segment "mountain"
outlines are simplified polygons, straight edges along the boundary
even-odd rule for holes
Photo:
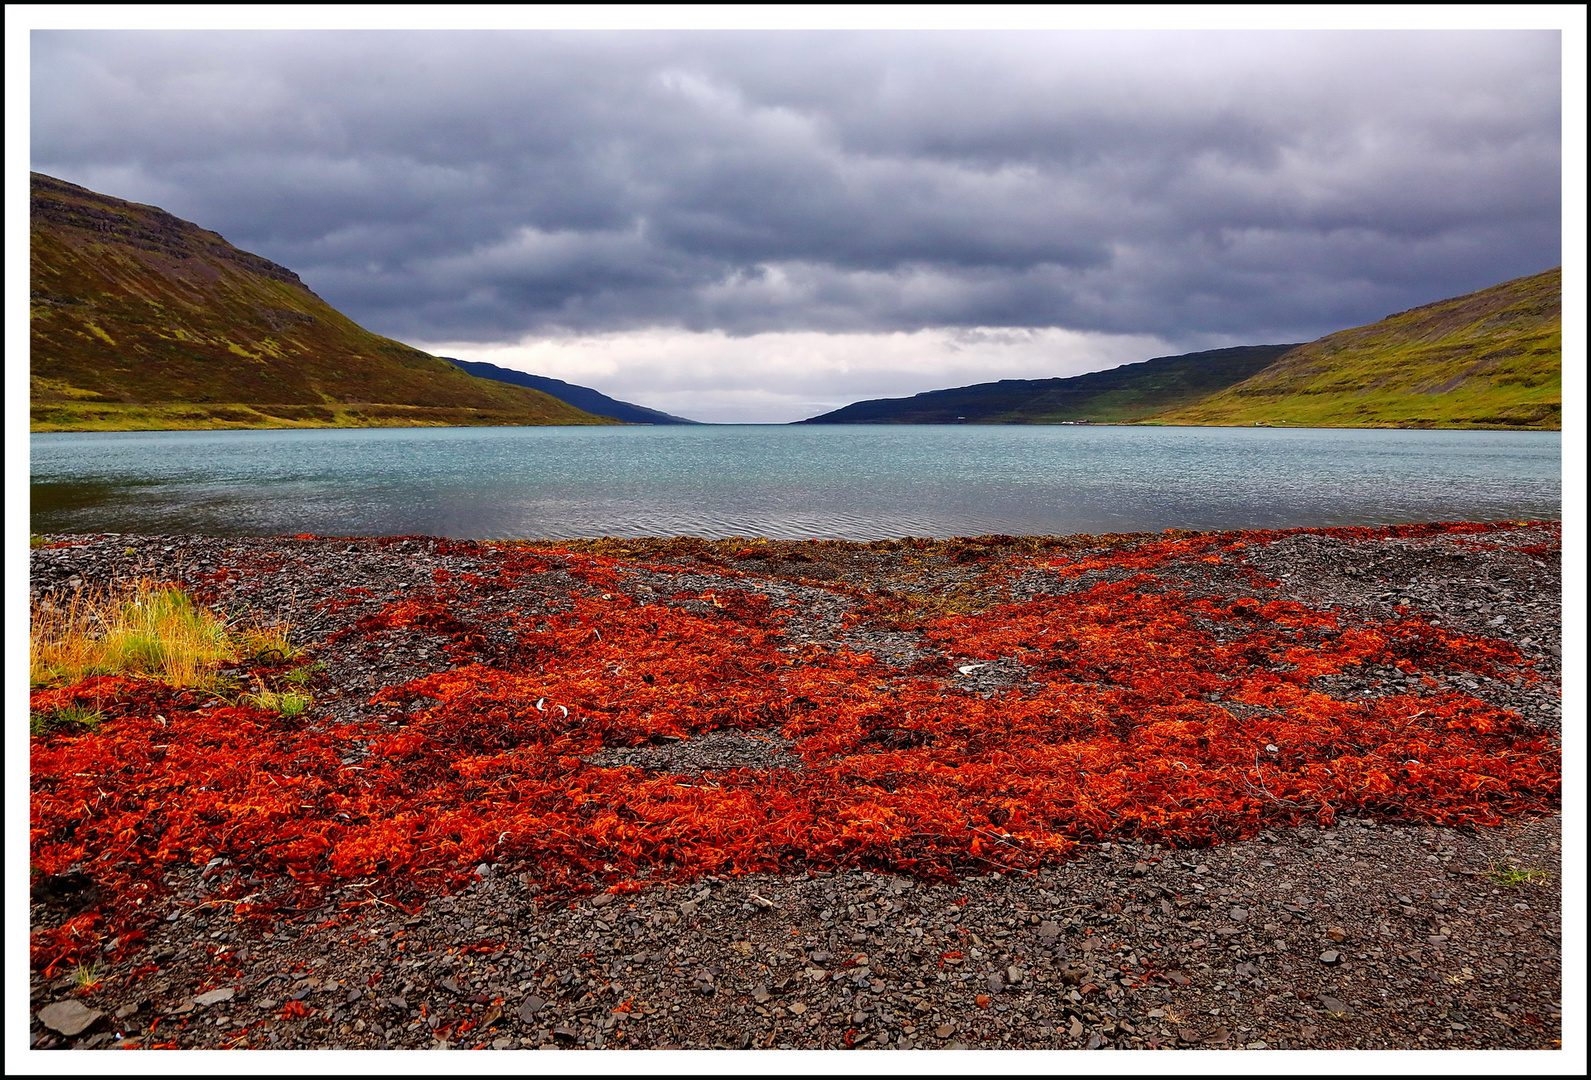
[[[1295,349],[1258,374],[1188,406],[1167,411],[1154,419],[1167,424],[1227,425],[1276,424],[1331,427],[1554,428],[1561,427],[1561,267],[1392,315],[1379,322],[1335,333]]]
[[[593,389],[568,383],[564,381],[505,368],[490,363],[441,357],[474,377],[535,389],[591,414],[633,424],[670,425],[687,425],[699,422],[611,398]]]
[[[936,423],[1043,424],[1084,421],[1123,422],[1144,418],[1174,406],[1190,403],[1256,374],[1296,346],[1283,344],[1235,347],[1154,359],[1073,377],[1031,380],[1007,380],[917,394],[913,397],[864,401],[798,423],[932,424]]]
[[[533,389],[476,379],[438,358],[363,329],[310,291],[292,271],[227,243],[221,236],[154,207],[124,201],[34,172],[31,177],[30,326],[32,428],[36,431],[259,427],[612,424]]]

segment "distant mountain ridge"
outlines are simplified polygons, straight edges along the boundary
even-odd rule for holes
[[[694,425],[700,422],[614,399],[595,390],[556,379],[506,368],[486,362],[461,360],[450,357],[440,357],[473,376],[537,390],[591,414],[606,417],[627,423],[661,425]]]
[[[30,254],[30,399],[32,430],[110,430],[257,427],[612,424],[531,388],[476,379],[438,358],[355,325],[305,286],[295,273],[161,209],[116,199],[42,174],[31,174]]]
[[[1228,425],[1273,424],[1338,427],[1561,428],[1562,376],[1561,268],[1554,269],[1392,315],[1378,322],[1333,333],[1292,351],[1256,375],[1197,402],[1164,413],[1155,419],[1166,424]]]
[[[1554,269],[1392,315],[1376,323],[1340,331],[1301,345],[1248,346],[1159,358],[1069,378],[1002,381],[920,393],[912,397],[863,401],[797,423],[1033,424],[1095,422],[1209,426],[1248,426],[1561,429],[1562,389],[1561,268]]]
[[[863,401],[797,423],[928,424],[953,423],[998,424],[1039,424],[1088,422],[1125,422],[1150,416],[1173,406],[1194,401],[1257,374],[1296,345],[1282,344],[1234,347],[1152,359],[1107,370],[1062,378],[1001,381],[920,393],[912,397]]]

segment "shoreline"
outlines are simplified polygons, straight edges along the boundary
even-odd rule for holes
[[[435,420],[424,420],[387,424],[358,422],[322,424],[280,419],[277,423],[244,426],[226,421],[212,426],[195,425],[164,427],[111,427],[80,425],[65,426],[39,425],[30,421],[30,434],[68,434],[106,432],[325,430],[345,431],[386,428],[439,427],[570,427],[741,426],[785,427],[797,425],[859,427],[927,426],[932,427],[1118,427],[1209,428],[1323,430],[1390,430],[1453,431],[1521,431],[1562,433],[1563,426],[1466,424],[1455,425],[1404,423],[1348,425],[1322,425],[1292,424],[1285,422],[1241,424],[1176,424],[1153,421],[1059,421],[1051,424],[950,422],[929,424],[859,423],[815,424],[808,420],[781,422],[723,422],[693,421],[690,425],[658,424],[614,420],[609,423],[503,424],[451,424]]]
[[[948,881],[884,866],[799,863],[781,872],[684,874],[637,891],[597,891],[513,858],[482,861],[451,896],[383,893],[371,875],[333,879],[311,910],[235,922],[236,896],[257,888],[223,864],[165,863],[145,948],[107,961],[104,984],[82,1002],[101,1017],[70,1038],[33,1021],[34,1045],[354,1047],[850,1047],[1549,1048],[1561,1037],[1558,815],[1537,813],[1493,825],[1455,826],[1349,811],[1328,822],[1265,823],[1203,847],[1107,836],[1010,872],[971,858]],[[937,680],[968,708],[1039,692],[1035,666],[1004,645],[990,658],[932,655],[934,620],[975,619],[992,605],[1054,605],[1071,596],[1221,596],[1233,609],[1282,600],[1365,629],[1414,618],[1444,634],[1514,648],[1538,678],[1424,670],[1439,690],[1387,664],[1324,674],[1310,684],[1332,699],[1458,694],[1512,714],[1545,739],[1557,731],[1559,525],[1518,524],[874,542],[661,539],[482,544],[432,538],[76,537],[32,552],[36,593],[156,573],[223,604],[241,602],[292,624],[328,670],[316,689],[318,724],[378,723],[400,733],[426,713],[380,692],[473,664],[511,665],[508,640],[473,643],[434,622],[371,622],[400,603],[452,587],[473,598],[447,610],[477,626],[632,595],[711,627],[727,609],[752,636],[778,611],[779,648],[794,657],[871,654],[884,681]],[[576,771],[683,779],[802,772],[801,730],[729,725],[663,738],[607,737]],[[34,974],[32,1011],[72,997],[69,985]],[[35,903],[35,928],[58,922],[77,899],[63,892]],[[874,751],[914,753],[900,727],[875,730]],[[540,558],[543,567],[512,580],[503,569],[511,558]],[[1523,874],[1510,886],[1497,878],[1505,864]]]

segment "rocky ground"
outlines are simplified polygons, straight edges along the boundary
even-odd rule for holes
[[[83,992],[72,975],[32,979],[30,1003],[35,1048],[654,1048],[905,1049],[910,1048],[1553,1049],[1562,1037],[1559,821],[1549,816],[1492,828],[1445,829],[1412,823],[1341,819],[1334,828],[1287,828],[1197,851],[1105,843],[1062,865],[936,884],[858,869],[703,879],[626,894],[551,897],[514,866],[482,864],[469,888],[407,912],[374,898],[333,926],[334,903],[263,934],[238,924],[208,894],[219,865],[175,872],[143,951],[101,968],[99,984]],[[377,713],[373,693],[446,665],[432,637],[400,628],[369,638],[333,635],[382,604],[430,587],[436,572],[484,573],[495,549],[416,538],[374,540],[92,536],[51,537],[31,554],[34,596],[56,599],[79,587],[153,576],[286,624],[326,667],[315,705],[328,720]],[[1344,620],[1386,618],[1399,606],[1448,629],[1511,641],[1536,663],[1542,682],[1467,675],[1455,686],[1553,733],[1559,727],[1559,528],[1546,522],[1493,533],[1359,539],[1302,531],[1273,537],[1218,565],[1192,560],[1159,572],[1187,591],[1289,598],[1337,611]],[[843,616],[878,598],[946,611],[1086,586],[1127,572],[1107,569],[1070,579],[1040,567],[1000,574],[1033,540],[931,545],[587,541],[589,549],[630,559],[625,588],[666,597],[732,573],[785,613],[791,648],[838,643],[901,666],[924,662],[958,685],[993,694],[1031,678],[1019,665],[934,656],[913,632]],[[722,731],[669,744],[606,748],[590,760],[684,773],[801,766],[777,731]],[[554,568],[501,603],[554,609],[590,585]],[[1336,694],[1399,691],[1407,676],[1393,668],[1337,676]],[[34,894],[35,926],[74,909],[68,882]],[[1076,555],[1092,550],[1083,538],[1057,543]],[[361,898],[352,885],[333,900]]]

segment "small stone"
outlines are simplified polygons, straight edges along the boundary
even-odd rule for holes
[[[1327,950],[1320,955],[1319,959],[1321,963],[1329,965],[1335,965],[1340,964],[1343,958],[1341,953],[1335,950]]]
[[[1325,931],[1326,936],[1333,941],[1340,944],[1346,941],[1349,936],[1345,928],[1338,926],[1332,926]]]
[[[518,1010],[518,1014],[523,1021],[529,1023],[546,1004],[545,1000],[539,996],[531,995],[526,998]]]
[[[934,1028],[933,1033],[936,1038],[943,1039],[949,1039],[955,1032],[955,1028],[953,1024],[947,1023],[943,1023]]]
[[[614,899],[614,894],[605,892],[596,895],[591,898],[590,903],[591,907],[602,907],[611,904]]]
[[[1071,1020],[1068,1029],[1069,1036],[1075,1039],[1081,1037],[1084,1031],[1084,1028],[1080,1020],[1074,1016]]]
[[[804,1014],[808,1007],[803,1003],[798,1001],[790,1004],[788,1008],[791,1013],[798,1016]]]
[[[233,999],[235,992],[234,988],[220,988],[197,995],[194,999],[195,1004],[206,1007],[228,1001]]]
[[[1001,978],[998,974],[990,974],[987,978],[987,985],[989,990],[993,993],[1000,993],[1004,988],[1004,984]]]
[[[1006,970],[1006,982],[1010,985],[1015,986],[1024,982],[1026,973],[1022,968],[1015,966],[1009,966]]]
[[[72,1037],[77,1035],[91,1027],[103,1017],[103,1013],[89,1008],[78,1001],[69,999],[51,1004],[38,1012],[39,1021],[46,1027],[63,1036]]]
[[[1341,1000],[1328,996],[1322,996],[1319,1000],[1327,1012],[1337,1017],[1343,1017],[1349,1014],[1349,1007]]]

